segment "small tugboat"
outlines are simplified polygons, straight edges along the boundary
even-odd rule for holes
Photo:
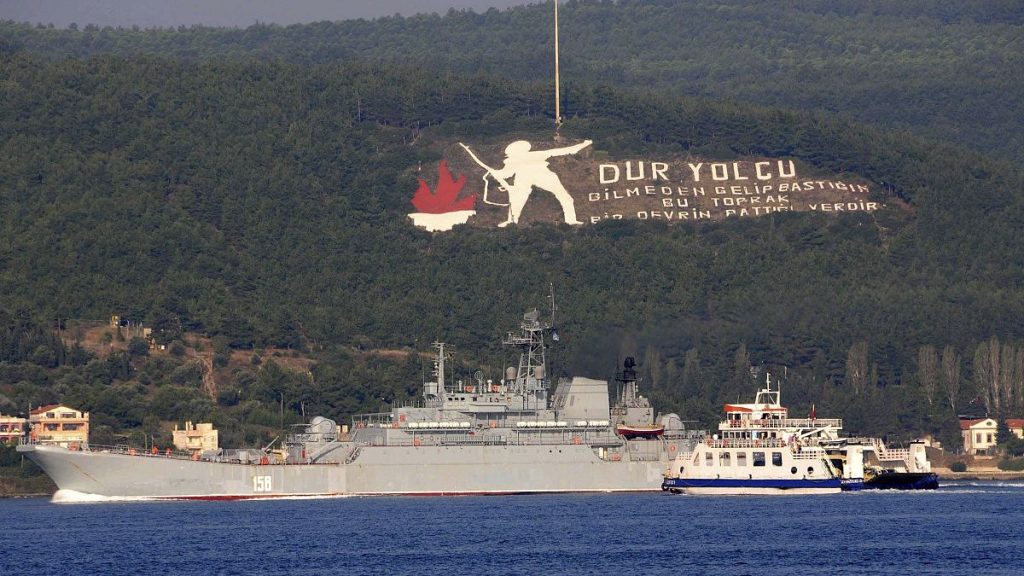
[[[725,406],[726,419],[720,423],[718,433],[707,437],[690,451],[680,452],[670,465],[662,484],[662,489],[674,493],[736,495],[759,494],[824,494],[841,492],[843,485],[843,478],[819,443],[822,438],[835,438],[842,421],[831,419],[792,419],[788,417],[788,410],[780,404],[780,389],[772,387],[769,374],[765,388],[758,391],[753,404],[729,404]]]

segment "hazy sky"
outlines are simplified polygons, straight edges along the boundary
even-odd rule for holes
[[[409,15],[432,12],[445,13],[450,8],[462,9],[471,8],[479,12],[491,7],[504,8],[511,6],[538,3],[545,0],[0,0],[0,20],[52,24],[61,28],[76,22],[80,27],[90,23],[102,26],[172,27],[195,24],[246,27],[258,21],[268,23],[288,24],[328,20],[381,17],[396,14]]]

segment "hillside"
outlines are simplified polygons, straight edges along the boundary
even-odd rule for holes
[[[1014,0],[918,0],[901,2],[808,0],[780,3],[747,0],[623,0],[565,2],[561,14],[561,47],[565,110],[571,115],[581,112],[583,85],[613,85],[622,90],[655,91],[839,115],[888,130],[904,130],[1015,162],[1024,161],[1024,125],[1019,111],[1024,107],[1024,14]],[[158,56],[185,59],[277,59],[304,64],[366,60],[419,67],[445,73],[498,75],[511,79],[551,83],[553,38],[550,2],[498,11],[452,11],[444,16],[389,17],[371,21],[324,22],[287,26],[259,25],[245,29],[181,28],[170,30],[114,30],[85,26],[67,31],[0,23],[0,50],[24,50],[57,58],[106,54]]]
[[[786,366],[788,404],[846,417],[851,431],[875,434],[936,432],[953,441],[956,408],[977,396],[993,396],[1009,414],[1020,410],[1023,372],[1009,368],[993,388],[988,351],[994,346],[1015,367],[1024,334],[1024,243],[1020,170],[958,150],[832,118],[678,97],[643,97],[602,87],[578,89],[562,138],[593,141],[608,159],[647,154],[718,159],[789,158],[813,169],[863,178],[882,186],[875,193],[888,207],[873,214],[784,214],[692,224],[614,221],[585,226],[458,227],[448,234],[431,234],[413,227],[408,218],[421,167],[432,167],[459,138],[551,140],[546,88],[484,77],[465,78],[421,68],[358,63],[320,65],[109,57],[55,61],[17,51],[0,56],[0,205],[0,282],[5,294],[0,325],[0,387],[5,411],[60,399],[92,412],[109,434],[141,439],[169,421],[215,419],[230,439],[253,444],[307,413],[338,417],[415,399],[424,369],[420,358],[353,353],[380,348],[423,351],[437,338],[460,349],[461,370],[497,374],[507,361],[498,350],[499,337],[530,307],[545,308],[549,284],[555,286],[562,335],[552,373],[606,377],[625,354],[640,358],[648,392],[660,407],[709,424],[717,415],[719,402],[749,395],[751,366]],[[155,328],[161,342],[191,347],[189,332],[209,336],[229,359],[215,399],[203,394],[202,371],[184,357],[134,356],[128,351],[101,357],[53,335],[68,319],[108,318],[115,313]],[[942,400],[918,364],[933,348],[963,369],[949,400]],[[275,362],[229,364],[268,347],[309,354],[309,372],[286,370]]]

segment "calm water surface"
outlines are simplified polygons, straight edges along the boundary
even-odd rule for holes
[[[833,574],[958,574],[995,575],[1024,573],[1024,482],[977,482],[946,485],[936,492],[867,492],[825,496],[703,497],[661,494],[419,498],[355,498],[234,502],[176,502],[55,505],[44,499],[0,500],[5,529],[0,548],[0,574],[251,574],[284,575],[363,574],[456,575],[557,575],[728,574],[774,575]]]

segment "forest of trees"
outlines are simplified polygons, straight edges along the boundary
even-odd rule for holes
[[[872,0],[799,0],[782,3],[751,0],[574,0],[562,4],[560,37],[566,112],[576,114],[579,84],[602,83],[625,89],[649,90],[841,115],[888,129],[906,130],[1017,162],[1024,161],[1024,47],[1024,13],[1016,0],[918,0],[897,2]],[[445,73],[498,75],[506,78],[548,82],[552,76],[553,16],[550,2],[499,11],[452,11],[445,16],[429,15],[284,26],[258,25],[244,29],[182,28],[171,30],[104,30],[84,22],[69,31],[0,22],[0,45],[60,58],[107,54],[159,56],[193,60],[210,58],[277,59],[303,64],[353,61],[358,58],[420,67]]]
[[[878,183],[888,207],[875,214],[780,213],[763,218],[687,224],[615,221],[580,228],[546,225],[489,230],[464,226],[437,236],[415,229],[407,219],[419,165],[433,166],[455,138],[551,138],[550,85],[449,70],[357,56],[315,58],[318,32],[330,44],[354,30],[386,30],[416,47],[415,27],[434,22],[457,28],[473,21],[498,31],[544,15],[531,6],[511,11],[236,31],[59,31],[3,24],[0,33],[0,412],[23,412],[28,405],[63,400],[92,413],[103,439],[151,437],[162,421],[213,418],[228,441],[253,442],[308,414],[344,418],[416,398],[430,341],[440,338],[457,346],[460,370],[498,375],[509,360],[499,349],[500,336],[530,307],[544,307],[549,284],[555,286],[562,340],[552,352],[554,374],[608,377],[627,354],[640,359],[644,390],[658,406],[706,427],[717,420],[723,401],[748,400],[754,391],[751,370],[784,379],[783,400],[795,409],[844,418],[851,433],[906,436],[933,433],[954,447],[958,440],[956,415],[973,402],[996,415],[1021,417],[1024,363],[1024,171],[998,158],[1014,157],[1012,138],[993,157],[867,124],[823,112],[795,112],[666,93],[643,93],[583,82],[570,85],[565,138],[589,138],[612,158],[654,153],[712,158],[787,157],[830,173],[859,175]],[[109,318],[112,313],[146,323],[177,353],[150,355],[130,346],[100,356],[57,335],[70,320]],[[211,338],[221,359],[243,349],[252,361],[217,365],[221,384],[215,398],[203,391],[203,371],[191,358],[196,333]],[[683,2],[577,2],[566,7],[569,15],[636,8],[637,14],[675,7]],[[1019,26],[993,6],[990,19],[967,3],[954,21],[967,30]],[[258,355],[268,346],[312,360],[308,373]],[[992,133],[988,117],[971,116],[965,130]],[[985,103],[986,110],[1019,123],[1016,112]],[[910,92],[889,86],[906,108],[915,105]],[[1010,100],[1021,77],[1002,74]],[[853,14],[866,19],[866,3],[854,3]],[[401,59],[382,45],[384,60]],[[937,102],[928,115],[944,115]]]

